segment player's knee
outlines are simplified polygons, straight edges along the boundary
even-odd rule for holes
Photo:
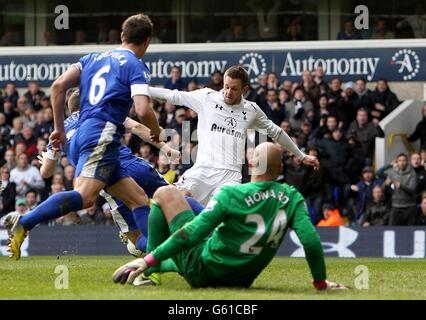
[[[170,201],[173,197],[175,193],[177,191],[176,187],[172,185],[167,185],[169,186],[165,186],[161,187],[154,193],[153,200],[160,205],[166,201]]]

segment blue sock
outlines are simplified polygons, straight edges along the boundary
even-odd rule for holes
[[[191,197],[187,196],[185,196],[186,200],[190,206],[195,215],[198,215],[204,208],[204,206],[197,201]]]
[[[142,234],[137,240],[136,245],[135,245],[138,250],[143,251],[145,252],[146,250],[147,243],[147,239],[145,235]]]
[[[137,208],[133,210],[133,216],[135,221],[138,228],[144,236],[148,236],[148,218],[150,210],[150,206],[143,206]]]
[[[41,222],[48,221],[52,219],[55,219],[69,213],[69,212],[76,211],[83,209],[83,201],[81,196],[79,192],[75,191],[68,191],[64,192],[55,193],[31,211],[21,217],[19,222],[26,230],[30,230],[34,227]]]

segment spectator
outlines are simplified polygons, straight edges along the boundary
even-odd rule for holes
[[[338,121],[340,121],[339,114],[341,113],[343,101],[341,85],[341,80],[337,77],[333,77],[330,82],[329,90],[328,90],[326,94],[328,99],[328,109],[329,113],[335,115],[338,119]]]
[[[44,95],[45,97],[45,92],[41,90],[40,89],[38,84],[37,81],[29,81],[28,86],[28,90],[25,94],[24,96],[26,97],[28,102],[32,104],[33,108],[37,111],[41,109],[41,103],[40,105],[41,99]]]
[[[23,198],[29,189],[34,189],[37,191],[41,190],[45,185],[43,180],[40,174],[38,169],[28,164],[28,157],[24,152],[18,156],[17,167],[11,170],[10,181],[15,183],[17,191],[17,196]]]
[[[397,162],[396,167],[391,169],[383,185],[392,193],[392,206],[390,216],[390,225],[414,225],[416,220],[416,199],[417,177],[415,172],[408,163],[408,156],[402,153],[397,156],[396,160]]]
[[[336,127],[332,132],[330,137],[318,140],[314,143],[314,146],[317,147],[323,157],[324,168],[327,172],[327,180],[331,185],[340,187],[343,189],[344,186],[350,182],[350,179],[346,172],[345,167],[347,162],[351,155],[349,153],[350,148],[348,143],[343,139],[343,134],[341,130]]]
[[[45,139],[49,139],[50,134],[52,133],[54,128],[53,117],[53,112],[52,108],[49,107],[42,110],[42,121],[40,124],[38,119],[35,128],[35,134],[37,137],[41,137]]]
[[[387,30],[387,28],[386,23],[384,19],[379,19],[376,24],[375,30],[372,36],[372,39],[394,39],[395,37],[394,33],[391,31]]]
[[[301,26],[300,22],[296,21],[290,23],[283,38],[283,41],[304,41],[305,39],[301,31]]]
[[[23,118],[23,121],[24,127],[29,127],[32,129],[34,129],[37,123],[36,120],[37,114],[33,107],[32,106],[28,106],[30,107],[26,108]]]
[[[28,101],[29,101],[27,97],[26,96],[22,96],[18,98],[17,103],[17,107],[16,109],[19,114],[19,116],[24,116],[26,111],[31,105]]]
[[[412,168],[413,168],[416,173],[418,181],[417,190],[416,189],[416,193],[420,198],[421,193],[426,190],[426,173],[425,166],[421,166],[421,158],[419,153],[412,153],[410,159],[410,163]]]
[[[315,70],[315,75],[313,79],[320,89],[320,94],[324,94],[328,89],[328,86],[326,82],[325,81],[325,73],[323,68],[322,65],[319,65]],[[325,89],[323,90],[325,91],[321,92],[321,88]]]
[[[357,182],[358,177],[360,177],[362,173],[362,169],[364,168],[365,164],[365,159],[361,151],[361,146],[355,135],[350,135],[346,138],[349,145],[349,152],[350,156],[346,163],[346,167],[345,170],[350,178],[352,184]]]
[[[175,130],[182,136],[186,137],[190,136],[191,130],[191,129],[188,125],[184,123],[186,121],[187,117],[186,112],[184,108],[181,108],[175,111],[175,118],[171,128]]]
[[[351,185],[351,190],[357,194],[356,200],[356,204],[355,219],[358,221],[363,218],[367,208],[367,204],[373,200],[373,188],[378,185],[381,185],[381,181],[379,179],[375,179],[373,169],[372,167],[365,167],[362,171],[362,177],[358,184]]]
[[[152,151],[151,146],[149,143],[143,143],[140,145],[139,152],[139,156],[144,160],[151,164],[153,166],[155,166],[156,162],[155,155]]]
[[[21,215],[25,215],[28,211],[28,210],[25,199],[21,198],[19,199],[17,199],[15,203],[15,211],[13,212],[17,212]]]
[[[24,127],[22,131],[22,138],[20,135],[17,141],[16,139],[16,143],[24,143],[26,147],[26,153],[29,158],[35,158],[37,154],[37,140],[35,136],[33,134],[33,130],[29,127]]]
[[[27,191],[25,195],[25,199],[28,210],[30,210],[34,209],[37,205],[37,192],[31,189]]]
[[[15,146],[15,150],[16,158],[20,158],[18,157],[22,154],[26,154],[26,146],[24,142],[18,142]]]
[[[426,38],[426,17],[424,7],[424,5],[420,3],[419,2],[416,6],[415,13],[414,15],[407,16],[405,19],[397,23],[397,28],[400,29],[404,28],[407,25],[411,27],[413,33],[415,38]]]
[[[356,111],[360,108],[364,108],[370,112],[372,104],[371,99],[371,92],[366,86],[366,82],[365,78],[360,78],[355,81],[355,86],[354,90],[357,95],[355,100],[354,103],[354,107]]]
[[[211,81],[206,85],[206,87],[214,90],[219,91],[223,88],[223,76],[221,71],[220,70],[216,70],[212,73],[211,77]]]
[[[105,225],[111,225],[113,224],[112,213],[111,208],[108,203],[104,203],[102,206],[102,224]]]
[[[303,165],[302,161],[297,157],[295,155],[291,155],[289,161],[285,164],[284,169],[284,179],[285,183],[286,183],[293,186],[300,191],[302,190],[303,186],[304,178],[306,174],[307,170],[307,167]]]
[[[422,120],[417,124],[415,129],[413,133],[408,137],[408,141],[412,142],[416,141],[420,138],[420,142],[421,148],[426,148],[426,102],[423,106],[422,111]]]
[[[424,167],[426,164],[426,145],[424,148],[423,146],[420,150],[421,163]]]
[[[367,204],[366,208],[366,212],[363,217],[362,224],[363,227],[374,226],[383,226],[388,224],[390,208],[389,204],[386,200],[384,192],[382,187],[378,185],[375,185],[372,191],[372,200]]]
[[[266,100],[263,101],[260,106],[263,111],[269,119],[271,119],[274,123],[278,125],[286,118],[286,114],[285,107],[279,103],[279,102],[276,90],[272,89],[268,89],[266,97]]]
[[[307,113],[314,110],[314,107],[311,101],[306,100],[304,92],[301,87],[297,87],[294,91],[293,95],[293,100],[289,102],[285,105],[285,109],[287,118],[290,122],[293,129],[299,130],[301,126],[302,121],[306,116]]]
[[[10,136],[11,142],[13,145],[22,138],[22,134],[21,132],[23,128],[23,118],[21,117],[17,117],[13,119],[12,131],[11,129]]]
[[[337,40],[357,40],[361,39],[361,37],[357,30],[355,30],[354,25],[352,20],[346,20],[344,23],[344,25],[343,30],[338,33],[337,36]]]
[[[109,24],[108,20],[105,18],[103,18],[99,20],[97,24],[97,43],[100,44],[106,44],[108,40],[108,36]]]
[[[302,76],[302,82],[300,85],[303,89],[305,93],[306,98],[316,104],[315,106],[318,107],[318,102],[320,95],[320,89],[318,85],[315,82],[313,78],[312,73],[308,70],[304,70]]]
[[[173,66],[171,70],[171,78],[167,80],[164,86],[166,88],[172,90],[176,89],[177,90],[183,90],[186,88],[186,84],[184,80],[181,77],[181,72],[179,67],[177,66]]]
[[[298,133],[298,137],[297,137],[300,142],[298,143],[299,147],[303,148],[307,148],[308,144],[312,139],[312,131],[313,131],[311,122],[307,120],[306,120],[302,122],[300,130]]]
[[[176,171],[172,170],[170,167],[170,162],[166,155],[160,153],[157,163],[158,165],[158,171],[164,178],[169,184],[171,184],[175,183],[178,179],[178,177]]]
[[[41,155],[42,153],[43,152],[47,150],[47,146],[48,142],[46,139],[42,138],[38,138],[37,141],[37,155]]]
[[[16,195],[16,184],[10,181],[10,169],[6,166],[1,167],[1,176],[0,199],[0,216],[2,216],[12,211],[13,211],[15,203]]]
[[[50,98],[46,96],[43,96],[41,99],[40,104],[42,108],[42,110],[46,109],[47,108],[51,108],[52,110],[52,106],[50,102]]]
[[[198,84],[196,80],[193,79],[189,81],[187,85],[187,91],[189,92],[199,89],[199,88]]]
[[[75,32],[75,36],[73,45],[85,45],[87,44],[86,39],[86,34],[85,30],[80,29]]]
[[[416,225],[419,225],[426,226],[426,196],[423,196],[417,213],[417,218]]]
[[[15,107],[12,102],[12,99],[8,97],[9,98],[5,98],[3,102],[3,109],[1,110],[4,114],[6,117],[6,123],[12,127],[13,121],[16,117],[19,117],[19,113],[17,112]]]
[[[284,80],[279,89],[281,90],[285,90],[290,100],[291,98],[292,100],[293,94],[293,82],[289,80]],[[295,85],[297,86],[297,84],[294,84]]]
[[[390,89],[387,80],[383,78],[378,80],[375,90],[371,94],[372,105],[371,114],[374,123],[376,124],[397,107],[400,103],[396,95]]]
[[[16,160],[14,151],[11,149],[10,149],[6,151],[5,156],[5,164],[1,165],[5,167],[9,170],[9,172],[16,167]]]
[[[306,172],[303,183],[301,192],[304,196],[308,206],[314,212],[315,221],[311,221],[315,224],[323,218],[321,210],[321,206],[324,198],[325,190],[324,168],[318,150],[314,147],[308,148],[307,154],[317,157],[320,163],[320,166],[318,170],[314,170],[310,168]]]
[[[167,16],[163,16],[159,18],[158,27],[157,29],[157,25],[155,29],[158,34],[158,36],[159,40],[163,43],[176,43],[176,29],[172,26],[170,26],[170,20]]]
[[[355,107],[355,103],[358,97],[354,90],[354,86],[353,82],[346,82],[343,86],[341,109],[338,115],[341,122],[344,129],[346,129],[349,125],[356,117],[356,113],[357,109]]]
[[[1,146],[5,148],[9,145],[9,141],[12,128],[7,124],[7,120],[6,116],[2,113],[0,113],[0,142]],[[3,158],[4,154],[4,152],[1,152],[1,158]]]
[[[175,118],[175,113],[176,109],[175,105],[172,104],[168,102],[167,101],[164,105],[164,110],[160,115],[159,123],[162,127],[167,128],[172,128]]]
[[[338,209],[333,205],[328,203],[323,205],[323,213],[324,219],[321,220],[317,225],[317,227],[329,227],[334,226],[332,227],[341,226],[345,225],[344,221],[341,216]]]
[[[50,30],[46,30],[43,35],[45,43],[44,45],[47,46],[57,45],[56,41],[56,37],[54,32]]]
[[[336,116],[332,115],[328,115],[330,116],[322,116],[320,120],[319,127],[316,128],[312,134],[312,136],[316,139],[330,138],[331,137],[331,133],[336,129],[338,129],[338,124]]]
[[[356,120],[352,122],[348,129],[348,135],[354,135],[361,145],[361,150],[363,157],[372,163],[373,156],[375,147],[375,137],[384,137],[384,133],[380,126],[368,121],[368,113],[366,109],[361,108],[357,112]]]
[[[8,81],[6,85],[3,97],[3,99],[7,99],[12,103],[15,108],[17,107],[17,100],[19,99],[19,95],[17,89],[16,90],[16,85],[14,82],[10,81]]]
[[[70,191],[73,190],[73,184],[74,180],[75,168],[71,165],[66,165],[64,169],[64,186],[66,191]]]
[[[258,76],[258,86],[256,90],[257,100],[255,101],[259,104],[261,103],[259,102],[263,100],[266,98],[267,88],[267,75],[266,75],[262,73]]]
[[[275,72],[269,72],[267,76],[267,86],[268,90],[272,89],[274,90],[278,90],[280,85],[278,79],[278,78]]]
[[[108,35],[107,44],[111,45],[114,44],[119,44],[121,43],[120,36],[120,32],[116,29],[111,29],[108,31]]]
[[[229,23],[229,27],[228,27],[221,32],[216,38],[215,41],[218,42],[226,42],[232,37],[234,29],[234,27],[240,25],[240,22],[238,18],[234,16],[230,18]]]
[[[292,136],[293,131],[293,127],[292,129],[290,122],[287,120],[283,120],[280,125],[280,128],[284,131],[290,136]]]

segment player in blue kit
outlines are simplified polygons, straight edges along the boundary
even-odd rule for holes
[[[144,217],[144,221],[135,218],[131,210],[121,201],[102,190],[100,194],[107,200],[112,210],[112,216],[120,231],[129,240],[127,247],[130,253],[136,256],[139,256],[146,251],[147,239],[147,217]],[[119,151],[120,166],[129,172],[128,173],[138,184],[142,188],[139,192],[145,192],[149,198],[152,198],[155,191],[160,187],[168,184],[164,179],[152,166],[142,159],[133,155],[130,149],[126,145],[121,145]],[[79,119],[79,90],[75,90],[68,98],[68,108],[71,115],[64,121],[64,126],[67,139],[67,146],[66,150],[70,150],[70,145],[75,137],[75,133],[78,127]],[[42,165],[40,171],[43,178],[49,178],[53,174],[61,155],[62,154],[49,143],[47,152],[43,152],[39,159]],[[137,135],[143,140],[150,141],[150,130],[143,125],[127,117],[125,124],[125,128],[132,133]],[[180,155],[179,151],[173,149],[162,142],[157,143],[150,142],[155,146],[161,149],[161,151],[172,158],[178,158]],[[197,214],[202,211],[203,207],[188,196],[187,200],[193,211]],[[74,155],[67,158],[74,167],[77,160]],[[21,215],[12,212],[9,219],[15,219]],[[158,275],[153,279],[159,279]],[[37,217],[43,219],[43,216]]]
[[[16,260],[20,259],[20,247],[28,232],[41,221],[54,219],[69,212],[91,207],[95,202],[100,191],[108,185],[107,191],[121,200],[131,209],[135,217],[145,221],[149,213],[148,199],[139,186],[119,163],[119,150],[121,137],[124,132],[124,122],[133,102],[137,114],[145,125],[151,130],[151,134],[158,140],[161,129],[151,106],[148,87],[149,79],[149,71],[145,64],[140,60],[148,48],[153,32],[153,26],[149,17],[143,14],[137,14],[126,19],[123,24],[121,36],[122,43],[120,48],[102,53],[92,53],[81,58],[79,62],[73,65],[52,84],[52,103],[54,114],[54,130],[49,138],[53,148],[66,148],[66,135],[64,127],[64,107],[67,90],[80,84],[81,108],[78,125],[68,151],[69,156],[76,159],[76,176],[74,190],[54,194],[34,209],[19,219],[6,219],[5,223],[9,232],[9,240],[8,244],[10,256]]]

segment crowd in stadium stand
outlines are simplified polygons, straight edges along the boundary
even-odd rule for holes
[[[400,103],[385,78],[378,80],[374,90],[367,89],[366,80],[362,78],[342,84],[338,76],[324,82],[324,71],[320,67],[312,72],[305,71],[299,82],[285,81],[281,84],[273,72],[259,76],[257,85],[250,87],[245,98],[258,104],[268,117],[290,135],[303,151],[319,158],[322,167],[317,171],[303,165],[299,159],[283,151],[284,170],[278,180],[294,186],[305,196],[312,222],[319,226],[356,225],[368,226],[379,225],[405,225],[426,224],[426,104],[419,118],[419,124],[406,139],[410,141],[420,141],[421,149],[411,154],[401,154],[385,168],[374,168],[375,137],[383,137],[384,133],[378,123]],[[14,83],[10,82],[3,88],[0,100],[0,159],[2,190],[0,194],[0,216],[15,210],[24,214],[53,193],[72,189],[74,172],[66,157],[62,156],[57,172],[50,179],[43,179],[40,174],[37,156],[45,149],[54,125],[50,100],[34,81],[29,81],[27,93],[19,95]],[[130,134],[125,134],[124,141],[134,153],[155,166],[168,182],[173,183],[188,169],[192,166],[196,158],[196,139],[197,113],[183,106],[154,102],[154,108],[161,126],[175,132],[168,143],[177,148],[185,155],[192,155],[187,162],[171,163],[151,145]],[[112,224],[110,207],[99,198],[98,203],[91,208],[67,215],[50,224]],[[186,81],[180,77],[179,67],[174,67],[169,80],[164,84],[165,88],[191,91],[205,86],[219,91],[223,86],[223,74],[216,70],[207,84],[199,84],[194,80]],[[243,167],[243,182],[249,181],[248,168],[245,163]],[[260,137],[256,134],[247,138],[258,143]],[[252,153],[254,148],[247,148],[246,163]],[[191,141],[185,141],[184,136],[191,136]]]

